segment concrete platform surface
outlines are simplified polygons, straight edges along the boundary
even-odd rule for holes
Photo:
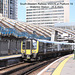
[[[74,58],[73,60],[74,56],[73,54],[69,54],[69,55],[64,56],[60,58],[53,62],[40,72],[36,75],[75,75],[75,62]]]
[[[72,58],[74,57],[70,58],[66,64],[64,66],[61,72],[61,75],[75,75],[75,60]]]

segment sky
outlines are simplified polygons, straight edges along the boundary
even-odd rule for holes
[[[25,0],[18,0],[18,19],[19,21],[23,21],[26,22],[26,9],[25,5],[20,5],[20,3],[25,3],[27,1]],[[70,22],[75,22],[75,0],[70,0],[70,3],[73,3],[73,5],[70,5]]]
[[[73,5],[70,5],[70,22],[75,22],[75,0],[70,0],[70,3],[73,3]]]
[[[25,0],[18,0],[18,19],[19,21],[23,21],[26,22],[26,10],[25,5],[20,5],[20,3],[25,3],[27,1]]]

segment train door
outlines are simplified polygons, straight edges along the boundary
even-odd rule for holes
[[[31,40],[26,40],[26,55],[31,55],[32,51],[31,44],[32,44]]]

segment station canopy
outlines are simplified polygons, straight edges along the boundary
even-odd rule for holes
[[[11,36],[11,35],[18,38],[35,38],[42,39],[46,39],[50,40],[52,35],[53,35],[56,30],[58,33],[58,35],[63,35],[65,33],[72,36],[71,38],[74,38],[75,36],[75,32],[70,30],[65,29],[63,30],[62,28],[50,27],[43,26],[31,24],[28,24],[28,23],[15,20],[10,19],[5,17],[0,16],[0,35],[3,36]]]

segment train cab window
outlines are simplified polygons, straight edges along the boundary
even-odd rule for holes
[[[37,49],[37,41],[33,40],[32,41],[32,48],[33,50]]]
[[[30,41],[26,41],[26,49],[30,49]]]
[[[25,49],[25,41],[23,41],[23,43],[22,48]]]

